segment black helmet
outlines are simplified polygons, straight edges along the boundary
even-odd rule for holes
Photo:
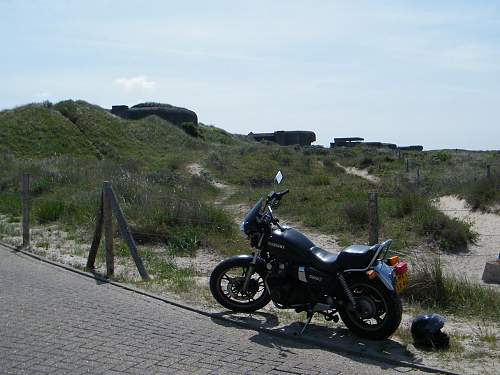
[[[442,329],[446,320],[440,315],[436,314],[432,314],[418,315],[413,321],[411,327],[411,331],[414,342],[416,346],[431,347],[437,349],[447,348],[449,345],[449,338],[445,333],[441,332],[441,327]]]

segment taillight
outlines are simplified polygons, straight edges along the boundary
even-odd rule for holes
[[[397,264],[395,267],[395,271],[397,275],[403,274],[407,272],[408,270],[408,263],[404,261],[402,261],[398,263]]]
[[[399,261],[399,257],[397,256],[393,256],[389,258],[388,257],[387,261],[386,261],[389,266],[395,266],[397,265]]]

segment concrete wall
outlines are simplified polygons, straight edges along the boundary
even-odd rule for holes
[[[134,107],[130,108],[125,105],[114,105],[110,112],[122,118],[134,120],[141,119],[153,115],[157,116],[176,125],[180,125],[185,122],[191,122],[198,125],[198,121],[196,113],[190,110],[183,108],[172,106],[162,106]]]
[[[275,142],[283,146],[291,145],[295,145],[308,146],[316,140],[316,136],[314,132],[310,131],[277,131],[273,133],[249,133],[248,136],[253,138],[259,141],[263,140],[268,141]]]

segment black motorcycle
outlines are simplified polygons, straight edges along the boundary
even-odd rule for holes
[[[251,246],[255,249],[252,255],[239,255],[223,261],[213,270],[210,279],[210,290],[215,299],[223,306],[231,310],[241,312],[253,312],[265,307],[271,300],[279,309],[294,309],[297,313],[306,311],[307,321],[301,333],[305,330],[315,313],[322,314],[326,320],[338,322],[340,317],[348,328],[358,336],[370,339],[384,339],[393,334],[401,322],[402,308],[399,294],[408,284],[407,264],[395,256],[385,259],[392,240],[371,246],[359,245],[348,246],[337,255],[317,247],[305,236],[295,229],[280,225],[273,213],[289,190],[279,192],[272,191],[265,199],[261,198],[249,212],[241,225],[241,230],[250,240]],[[274,181],[278,184],[282,182],[283,175],[279,171]]]

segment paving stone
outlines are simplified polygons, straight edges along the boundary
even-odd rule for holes
[[[250,374],[317,373],[396,374],[387,364],[380,364],[361,358],[355,361],[344,356],[316,348],[312,349],[289,340],[229,325],[207,317],[107,284],[99,284],[94,280],[13,252],[0,246],[0,373],[79,374],[92,373],[117,374],[121,373],[134,374],[164,373],[171,374]]]

